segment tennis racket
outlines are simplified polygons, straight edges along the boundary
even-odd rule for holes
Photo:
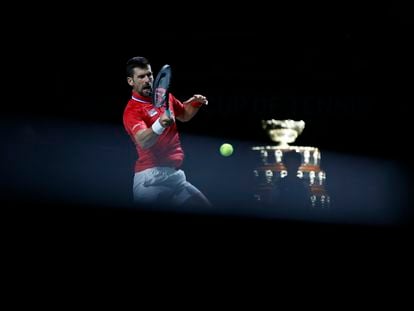
[[[169,118],[171,115],[169,108],[169,91],[171,76],[171,69],[170,65],[166,64],[161,69],[158,73],[155,80],[153,85],[152,102],[155,107],[159,108],[165,105],[166,113]]]

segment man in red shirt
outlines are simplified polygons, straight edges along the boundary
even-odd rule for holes
[[[184,154],[180,141],[175,120],[186,122],[193,118],[200,108],[208,103],[206,97],[198,94],[182,103],[170,93],[169,97],[170,117],[165,112],[165,107],[156,108],[152,103],[151,98],[154,78],[149,61],[144,57],[137,56],[129,59],[126,66],[127,82],[132,88],[132,95],[125,108],[123,116],[124,127],[134,143],[136,147],[138,158],[135,165],[135,172],[133,184],[133,196],[136,203],[150,204],[195,205],[210,206],[210,202],[199,190],[186,180],[186,176],[180,168],[184,158]]]

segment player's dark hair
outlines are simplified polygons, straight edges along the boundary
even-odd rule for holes
[[[150,65],[149,60],[144,57],[140,56],[135,56],[137,57],[133,57],[127,61],[126,66],[126,75],[129,77],[133,77],[134,71],[133,69],[137,67],[143,69],[148,68],[146,67]]]

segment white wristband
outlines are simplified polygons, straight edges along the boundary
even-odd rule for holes
[[[157,134],[157,135],[161,135],[166,128],[164,128],[161,124],[159,120],[159,118],[152,124],[152,128],[153,132]]]

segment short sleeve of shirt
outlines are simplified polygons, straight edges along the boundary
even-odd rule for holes
[[[137,109],[127,108],[124,114],[124,118],[123,119],[125,128],[128,133],[133,136],[140,130],[148,128],[144,120],[143,119],[139,109]]]

